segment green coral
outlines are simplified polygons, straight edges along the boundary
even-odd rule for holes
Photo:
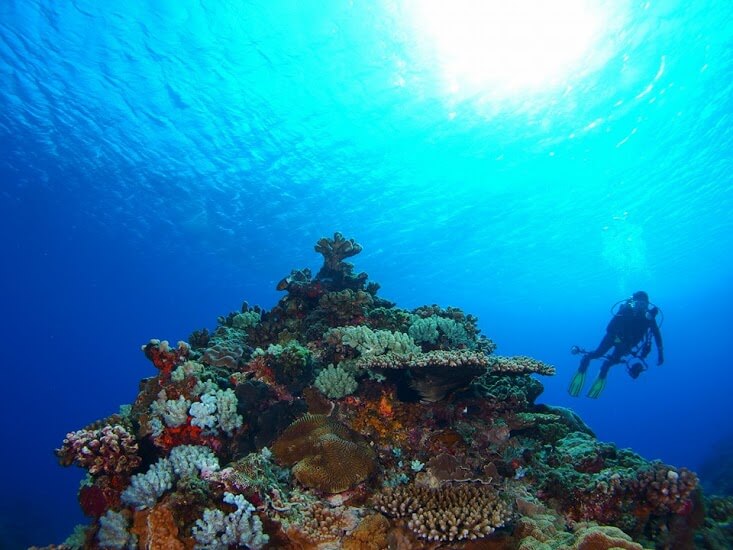
[[[464,326],[452,319],[442,317],[434,315],[424,318],[414,315],[414,320],[408,329],[408,333],[413,339],[417,343],[437,344],[441,343],[450,348],[456,348],[460,347],[473,348],[475,344],[470,338]]]
[[[330,365],[320,372],[316,378],[314,384],[323,394],[332,399],[338,399],[353,393],[357,389],[358,384],[354,376],[349,373],[339,366],[335,367]]]
[[[398,354],[419,353],[420,349],[409,335],[401,332],[394,332],[386,330],[380,330],[374,331],[366,326],[347,326],[336,330],[340,331],[341,336],[341,340],[343,344],[354,348],[363,355],[382,355],[389,352]]]
[[[237,329],[244,330],[255,326],[260,323],[261,319],[261,313],[256,311],[251,310],[237,314],[232,319],[232,326]]]

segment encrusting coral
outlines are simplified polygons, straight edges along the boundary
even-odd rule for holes
[[[292,468],[293,475],[306,486],[328,493],[339,493],[354,487],[366,479],[375,469],[375,455],[372,449],[362,441],[360,437],[345,426],[324,415],[307,414],[290,425],[285,431],[273,444],[272,450],[277,461]]]
[[[458,308],[426,305],[408,311],[376,294],[380,287],[346,261],[363,250],[360,244],[337,233],[319,240],[315,248],[324,258],[315,277],[308,268],[295,269],[276,285],[284,296],[269,310],[242,304],[240,309],[218,317],[216,328],[195,330],[186,343],[151,340],[141,348],[156,370],[140,383],[136,401],[118,413],[68,435],[56,453],[61,465],[79,465],[88,473],[79,490],[79,503],[91,522],[77,533],[84,548],[251,548],[380,550],[386,548],[488,548],[514,550],[565,548],[688,548],[701,541],[702,548],[733,546],[733,536],[724,529],[731,515],[723,500],[710,500],[711,517],[706,518],[696,475],[686,469],[647,461],[630,451],[600,442],[572,411],[534,403],[544,389],[536,375],[553,376],[555,368],[534,358],[495,356],[496,343],[479,333],[478,319]]]

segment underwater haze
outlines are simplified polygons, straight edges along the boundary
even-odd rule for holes
[[[135,400],[139,380],[155,373],[139,348],[151,338],[180,341],[246,302],[271,308],[281,296],[274,287],[291,269],[320,266],[314,242],[338,231],[364,246],[354,264],[381,285],[380,295],[407,309],[434,303],[471,312],[502,355],[529,355],[557,367],[538,402],[574,408],[599,437],[650,458],[694,469],[710,459],[713,446],[730,438],[730,394],[733,378],[728,348],[733,300],[733,3],[728,0],[567,1],[549,10],[544,2],[323,1],[4,1],[0,7],[0,216],[3,370],[0,537],[4,549],[62,541],[83,518],[75,499],[82,469],[60,469],[53,453],[66,434]],[[605,331],[614,304],[642,288],[662,311],[665,363],[632,380],[621,365],[613,368],[601,398],[569,397],[566,387],[579,363],[570,346],[595,347]]]

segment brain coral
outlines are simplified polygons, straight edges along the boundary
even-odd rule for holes
[[[275,442],[272,447],[273,455],[280,464],[291,466],[293,474],[303,485],[329,493],[338,493],[352,488],[367,478],[375,469],[375,452],[355,433],[326,415],[307,414],[291,424]]]

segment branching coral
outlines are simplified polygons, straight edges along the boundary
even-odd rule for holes
[[[98,542],[101,548],[107,548],[116,550],[131,547],[136,548],[137,546],[133,536],[128,531],[130,521],[124,514],[110,510],[99,519],[100,526],[96,536]]]
[[[420,351],[410,336],[404,333],[381,330],[373,331],[368,326],[349,326],[333,329],[326,335],[325,339],[340,338],[342,344],[354,348],[364,357],[379,356],[390,353],[397,355],[419,353]]]
[[[138,510],[153,507],[162,494],[171,489],[173,482],[173,471],[169,459],[161,459],[150,467],[148,471],[143,474],[137,474],[132,476],[130,485],[122,494],[122,501]]]
[[[330,270],[337,271],[342,269],[343,260],[358,254],[362,251],[362,247],[353,239],[345,239],[341,233],[335,232],[332,240],[326,237],[320,238],[315,246],[315,251],[323,255],[324,259],[324,267]]]
[[[133,435],[128,432],[122,425],[107,425],[100,429],[90,430],[85,429],[69,433],[64,440],[61,448],[55,451],[62,465],[67,466],[73,463],[87,469],[92,475],[105,474],[122,474],[130,472],[139,466],[141,460],[137,453],[138,445]]]
[[[478,484],[449,484],[436,488],[427,488],[412,484],[388,489],[375,497],[374,505],[377,509],[391,517],[408,518],[407,525],[418,537],[432,541],[450,541],[471,540],[488,536],[497,528],[502,526],[512,516],[508,506],[490,486]]]
[[[228,514],[217,508],[206,509],[201,519],[197,520],[193,530],[193,535],[197,543],[196,549],[225,549],[233,545],[257,550],[263,547],[269,540],[269,536],[263,533],[262,521],[255,513],[255,507],[241,495],[236,495],[227,492],[224,496],[224,503],[236,506],[236,510]]]
[[[315,387],[319,389],[326,396],[333,399],[339,399],[354,392],[357,388],[358,384],[353,375],[347,372],[343,368],[330,365],[319,373],[314,382]]]
[[[418,343],[423,343],[431,345],[443,344],[446,348],[470,348],[475,346],[474,342],[469,336],[465,328],[455,320],[434,315],[425,318],[414,316],[414,322],[409,326],[408,334]]]
[[[353,512],[343,507],[331,508],[317,501],[301,512],[296,522],[291,522],[286,531],[288,538],[299,548],[304,547],[309,548],[339,542],[346,532],[354,529],[358,520]]]

